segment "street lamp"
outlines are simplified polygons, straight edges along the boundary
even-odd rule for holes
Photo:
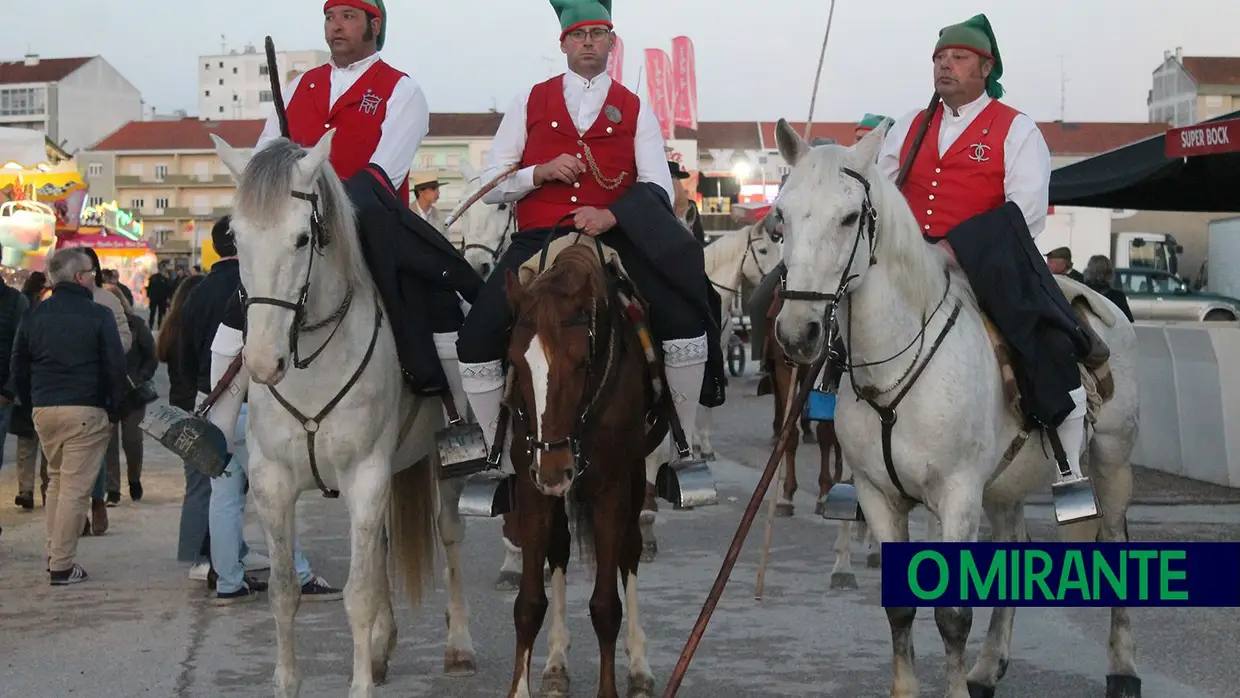
[[[751,167],[747,160],[738,160],[733,164],[732,173],[735,178],[740,182],[743,182],[751,173]]]

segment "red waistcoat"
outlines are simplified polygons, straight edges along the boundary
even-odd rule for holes
[[[291,140],[306,148],[313,147],[329,129],[335,128],[329,160],[340,178],[346,180],[368,165],[380,140],[387,106],[397,82],[406,75],[378,59],[330,108],[331,84],[331,64],[326,64],[314,68],[302,75],[297,89],[286,109]],[[396,193],[398,200],[407,203],[409,199],[408,177],[398,185]]]
[[[902,190],[925,237],[942,238],[954,227],[968,218],[999,207],[1006,201],[1005,186],[1005,140],[1014,119],[1020,112],[993,99],[940,158],[938,148],[940,128],[944,107],[936,110],[920,150]],[[901,163],[907,159],[912,141],[911,135],[916,132],[925,116],[924,110],[913,122],[901,151]]]
[[[526,142],[520,163],[522,168],[544,163],[566,153],[579,157],[588,169],[573,186],[553,180],[545,183],[518,201],[516,210],[519,230],[552,227],[576,208],[587,206],[607,208],[636,182],[637,171],[635,149],[635,137],[640,106],[639,98],[618,82],[613,81],[597,120],[584,134],[579,134],[565,102],[562,75],[534,86],[528,99],[526,119]],[[586,151],[587,147],[604,181],[624,177],[614,189],[608,189],[600,184],[593,173]],[[607,115],[619,116],[617,122]]]

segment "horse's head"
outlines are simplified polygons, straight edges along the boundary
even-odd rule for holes
[[[604,276],[596,251],[590,245],[571,245],[559,253],[553,264],[530,287],[523,287],[511,271],[507,272],[507,289],[515,320],[508,356],[515,374],[516,403],[523,406],[518,416],[524,420],[532,453],[531,476],[538,490],[549,496],[564,496],[571,486],[575,470],[582,419],[590,405],[597,382],[605,369],[599,356],[600,337],[606,337],[603,326],[609,327]]]
[[[246,296],[247,328],[244,357],[254,381],[273,386],[283,379],[295,354],[297,336],[306,320],[307,301],[312,297],[310,272],[314,259],[327,257],[326,248],[347,248],[349,243],[332,239],[336,236],[352,236],[353,211],[346,194],[328,161],[334,131],[330,130],[309,151],[281,137],[248,157],[213,134],[217,153],[238,184],[231,223],[237,246],[241,277]]]
[[[508,236],[515,232],[514,203],[494,205],[478,202],[462,214],[464,253],[466,260],[476,272],[485,279],[494,268],[508,242]],[[482,185],[482,173],[475,171],[468,162],[462,162],[461,171],[471,190],[476,190]]]
[[[890,122],[886,122],[850,148],[832,144],[812,147],[784,120],[779,121],[776,132],[779,151],[792,169],[773,207],[774,224],[780,227],[784,235],[782,254],[787,273],[781,294],[785,301],[776,321],[775,335],[789,357],[802,363],[812,362],[825,347],[827,314],[843,296],[860,285],[870,264],[877,216],[871,190],[882,176],[876,166],[877,155]]]
[[[773,226],[767,226],[767,218],[750,228],[746,233],[748,237],[747,248],[745,258],[742,263],[742,276],[753,286],[759,285],[765,276],[777,267],[781,259],[783,238],[782,233],[773,231]]]

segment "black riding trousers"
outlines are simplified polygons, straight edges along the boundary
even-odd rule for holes
[[[521,232],[513,236],[510,244],[496,264],[465,319],[458,336],[458,358],[463,363],[476,364],[505,359],[507,335],[513,320],[506,292],[506,272],[510,270],[516,273],[520,266],[539,253],[548,240],[566,233],[563,228],[546,228]],[[617,253],[629,277],[648,306],[650,330],[656,342],[700,337],[707,332],[691,304],[683,299],[662,277],[633,243],[619,230],[612,229],[597,238]]]

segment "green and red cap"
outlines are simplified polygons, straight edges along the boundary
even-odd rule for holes
[[[986,81],[986,93],[995,100],[1003,96],[1004,90],[999,81],[1003,72],[1002,60],[994,33],[987,17],[983,14],[979,14],[964,22],[946,27],[940,30],[938,41],[935,46],[934,55],[945,49],[956,48],[967,50],[992,60],[994,64],[991,72]]]
[[[579,28],[596,25],[606,26],[609,30],[614,28],[611,16],[612,0],[549,0],[558,15],[561,27],[561,41],[569,33]]]
[[[855,130],[860,131],[870,131],[876,128],[889,118],[880,114],[866,113],[863,118],[856,126]]]
[[[386,9],[383,0],[326,0],[323,8],[324,12],[334,7],[351,7],[379,17],[381,21],[381,26],[377,38],[376,48],[381,51],[385,41],[387,25]]]

